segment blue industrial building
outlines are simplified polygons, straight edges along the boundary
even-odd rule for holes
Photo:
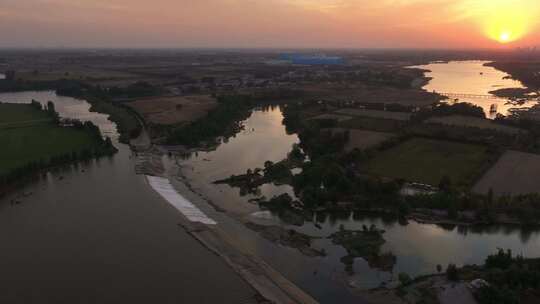
[[[296,54],[292,53],[286,53],[280,55],[280,60],[285,60],[291,62],[292,64],[305,65],[337,65],[344,64],[343,58],[335,56],[317,55]]]

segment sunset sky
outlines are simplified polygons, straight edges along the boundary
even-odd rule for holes
[[[401,48],[418,47],[441,48],[509,47],[537,45],[539,40],[540,0],[535,0],[0,0],[0,47],[20,46],[37,47],[276,47],[327,47],[338,48],[397,47]]]

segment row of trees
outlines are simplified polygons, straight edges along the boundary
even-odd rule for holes
[[[115,153],[115,150],[105,145],[101,146],[98,146],[94,148],[86,148],[78,151],[74,151],[50,157],[46,159],[42,158],[38,160],[29,162],[23,166],[14,169],[5,174],[0,175],[0,186],[7,185],[21,180],[35,173],[52,167],[56,167],[101,157],[105,156],[109,156]]]
[[[426,108],[422,109],[413,115],[413,120],[420,122],[430,117],[437,116],[460,115],[465,116],[469,116],[479,118],[485,118],[484,110],[480,107],[473,104],[464,102],[454,103],[451,104],[449,103],[442,102],[430,109]]]

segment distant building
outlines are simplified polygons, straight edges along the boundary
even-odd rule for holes
[[[284,53],[279,56],[279,60],[287,61],[293,64],[302,65],[340,65],[345,63],[342,57],[321,55],[293,54],[295,53]]]

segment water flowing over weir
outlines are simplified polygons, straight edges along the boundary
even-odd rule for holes
[[[198,222],[209,225],[216,225],[217,223],[206,215],[199,209],[190,202],[176,191],[173,187],[168,179],[166,178],[151,176],[146,176],[147,179],[151,187],[157,192],[168,202],[172,205],[191,221],[194,222]]]

